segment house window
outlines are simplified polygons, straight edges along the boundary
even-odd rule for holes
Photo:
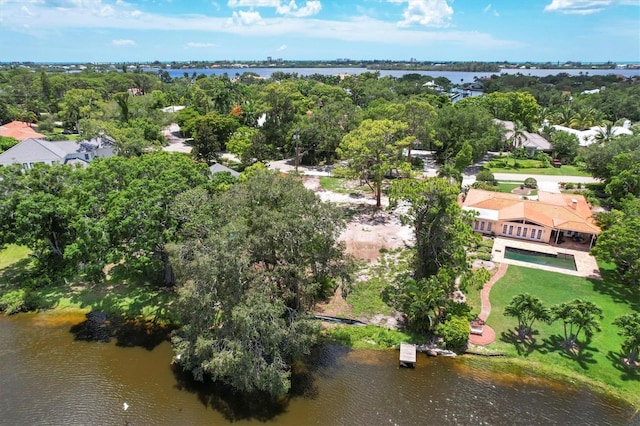
[[[22,163],[23,167],[25,170],[29,169],[29,164],[27,163]]]
[[[475,221],[474,224],[474,229],[477,230],[478,230],[478,221]]]
[[[520,237],[522,232],[522,227],[518,226],[517,229],[517,236]]]
[[[537,239],[540,240],[542,235],[542,230],[538,229],[540,230],[538,230]]]
[[[523,237],[526,238],[527,236],[528,229],[529,228],[525,227],[523,229]]]
[[[485,223],[483,220],[481,223],[480,221],[480,230],[483,231],[484,231]]]
[[[509,229],[508,234],[511,235],[513,234],[513,230],[514,226],[513,225],[509,225]]]
[[[503,229],[502,232],[503,234],[507,234],[507,225],[505,225],[507,224],[503,225]]]
[[[84,154],[84,158],[85,160],[89,160],[89,154]]]
[[[492,228],[492,222],[487,222],[487,232],[491,232]]]

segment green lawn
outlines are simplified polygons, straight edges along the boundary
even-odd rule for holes
[[[611,322],[620,315],[640,310],[640,291],[633,292],[616,281],[613,266],[600,264],[603,281],[577,277],[511,265],[508,269],[507,274],[494,285],[490,295],[492,310],[487,322],[496,332],[497,339],[489,348],[507,353],[527,362],[536,369],[544,370],[551,375],[564,376],[585,381],[596,388],[605,385],[605,390],[623,397],[640,408],[640,372],[624,368],[620,362],[622,338],[617,334],[618,330]],[[505,306],[510,302],[513,296],[522,293],[529,293],[541,299],[545,305],[549,306],[579,298],[591,301],[602,309],[604,317],[601,321],[602,331],[595,334],[591,340],[586,340],[583,334],[578,341],[582,349],[578,355],[570,354],[562,348],[563,331],[561,323],[546,324],[542,323],[534,323],[534,341],[526,344],[514,340],[512,331],[516,324],[516,318],[503,316]]]
[[[579,167],[570,165],[564,165],[558,168],[554,167],[543,168],[539,167],[527,168],[501,167],[490,167],[489,170],[493,173],[524,174],[535,177],[535,175],[556,176],[579,176],[590,177],[590,174],[580,169]]]

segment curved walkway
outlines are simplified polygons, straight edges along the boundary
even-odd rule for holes
[[[491,310],[491,306],[489,296],[490,291],[492,287],[499,279],[503,277],[506,272],[508,265],[505,263],[501,263],[498,270],[484,286],[481,291],[481,312],[479,317],[482,321],[486,321],[490,314]],[[491,343],[495,340],[495,332],[492,328],[485,324],[483,327],[483,331],[482,335],[470,334],[469,337],[469,342],[475,345],[485,346]]]

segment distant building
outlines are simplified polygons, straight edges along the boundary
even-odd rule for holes
[[[226,172],[230,173],[234,178],[238,178],[240,174],[240,173],[219,163],[215,163],[209,167],[209,169],[212,175],[217,173]]]
[[[525,149],[530,155],[534,155],[538,151],[550,152],[552,149],[550,142],[548,141],[542,136],[536,133],[531,133],[525,130],[522,134],[521,147]],[[496,118],[495,122],[505,127],[507,140],[513,140],[515,133],[515,125],[512,121],[497,120]]]
[[[58,141],[54,142],[41,139],[32,138],[24,140],[0,154],[0,166],[5,166],[13,164],[21,164],[24,169],[31,169],[35,164],[40,163],[51,165],[56,164],[78,164],[85,166],[95,158],[107,158],[115,155],[114,150],[115,146],[113,140],[106,138],[101,138],[83,141],[79,142],[75,141]]]
[[[23,122],[19,121],[13,121],[4,125],[0,126],[0,136],[6,137],[10,137],[19,141],[31,138],[45,138],[46,136],[35,131],[30,123]]]

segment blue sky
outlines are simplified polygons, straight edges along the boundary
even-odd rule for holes
[[[531,61],[640,62],[640,0],[0,0],[0,61],[75,62],[92,62],[222,60],[264,60],[269,56],[286,60],[322,59],[329,60],[338,58],[437,61]]]

